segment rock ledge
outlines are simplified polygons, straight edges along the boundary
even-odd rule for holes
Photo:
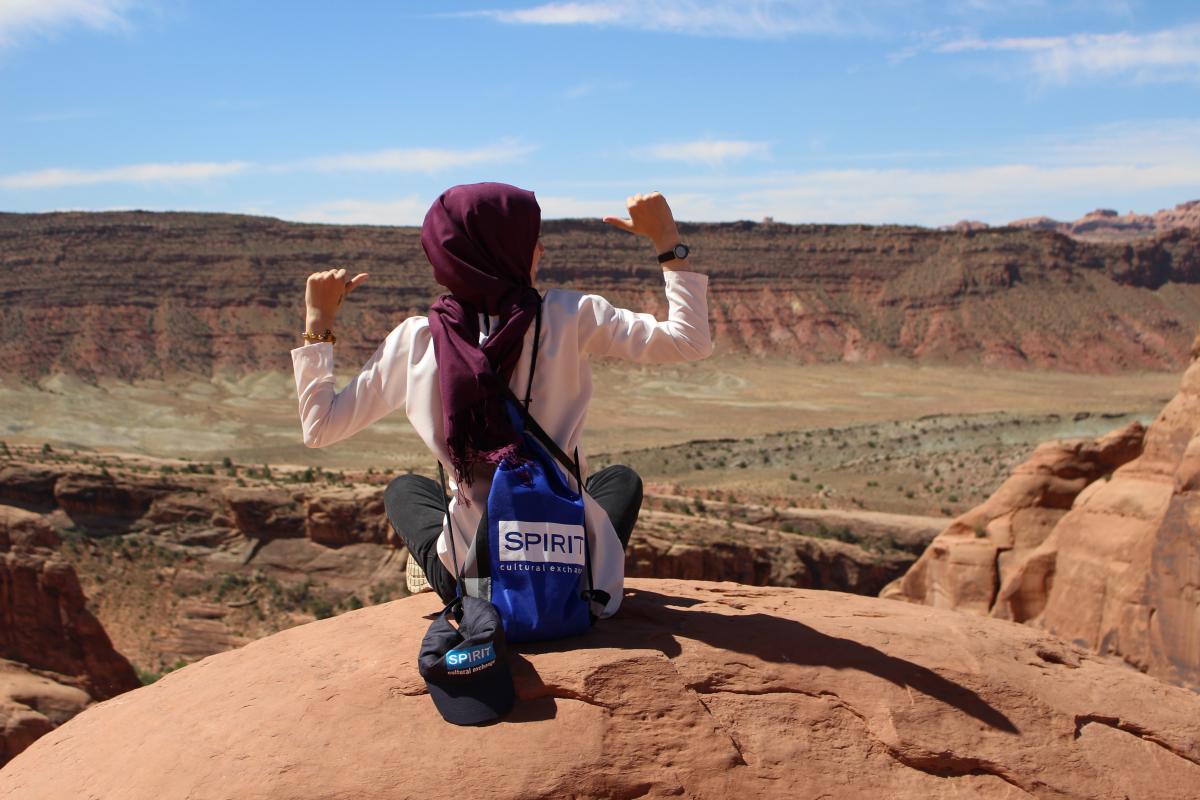
[[[424,594],[293,628],[171,672],[156,683],[99,703],[35,742],[0,772],[0,796],[14,800],[68,798],[378,798],[460,796],[507,798],[596,797],[985,797],[1192,798],[1200,785],[1200,697],[1075,649],[1041,632],[1009,622],[840,593],[683,581],[630,580],[623,610],[582,639],[524,648],[513,664],[521,700],[508,720],[483,728],[460,728],[444,724],[426,694],[414,661],[435,598]]]

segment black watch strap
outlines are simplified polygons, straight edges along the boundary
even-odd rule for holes
[[[687,258],[690,252],[690,248],[685,244],[680,243],[673,248],[657,256],[659,263],[664,263],[671,260]]]

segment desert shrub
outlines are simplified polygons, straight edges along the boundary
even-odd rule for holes
[[[221,600],[228,594],[236,590],[241,589],[249,585],[249,581],[243,576],[233,573],[222,573],[221,577],[216,587],[216,592],[215,596],[217,600]]]
[[[52,453],[53,452],[50,444],[47,442],[42,445],[41,452],[43,455]]]
[[[161,465],[159,469],[160,473],[165,475],[174,474],[178,471],[171,465]]]
[[[222,467],[228,469],[234,467],[232,460],[229,456],[224,456],[221,462]]]
[[[327,600],[317,597],[313,597],[309,599],[308,607],[309,611],[313,614],[316,619],[324,619],[333,616],[334,612],[334,608]]]
[[[793,472],[789,474],[789,480],[792,481],[797,481],[799,476],[795,473]]]

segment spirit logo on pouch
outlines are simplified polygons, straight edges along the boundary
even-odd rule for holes
[[[498,524],[500,544],[500,568],[508,571],[581,573],[584,566],[586,538],[583,526],[550,522],[529,522],[500,520]]]

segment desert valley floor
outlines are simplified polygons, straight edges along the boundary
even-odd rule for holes
[[[651,482],[817,505],[932,515],[957,513],[991,492],[1038,443],[1054,438],[1098,435],[1134,419],[1149,423],[1180,385],[1176,371],[1105,375],[893,363],[864,365],[797,365],[783,360],[728,357],[666,368],[599,363],[594,373],[595,392],[585,436],[585,452],[594,466],[621,461],[635,466]],[[294,382],[284,354],[282,370],[233,378],[127,382],[103,379],[96,385],[63,374],[42,379],[40,388],[13,382],[0,385],[5,420],[0,437],[11,443],[99,453],[137,454],[161,459],[268,464],[274,469],[317,467],[332,471],[431,472],[432,461],[400,410],[350,438],[321,449],[306,449],[300,440]],[[337,386],[344,386],[360,365],[338,365]]]

